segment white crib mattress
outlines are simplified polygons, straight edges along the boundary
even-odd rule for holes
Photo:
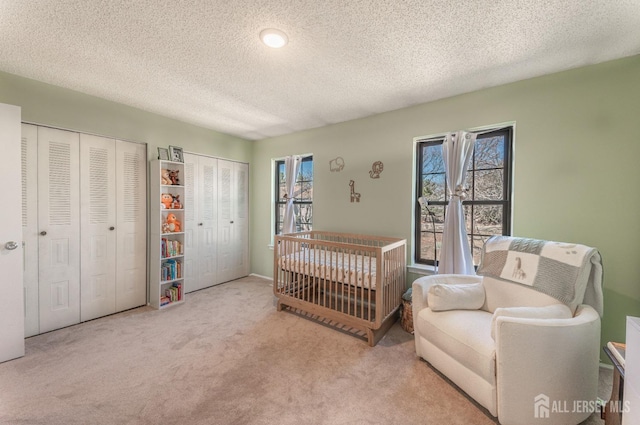
[[[304,274],[310,276],[330,280],[365,288],[376,289],[376,258],[357,254],[347,254],[340,252],[311,249],[296,252],[280,257],[278,263],[280,268],[284,270]]]

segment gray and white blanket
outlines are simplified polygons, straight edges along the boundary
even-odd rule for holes
[[[483,246],[482,259],[477,274],[529,286],[533,289],[551,296],[572,307],[582,303],[591,305],[602,317],[603,311],[602,277],[603,273],[601,258],[597,249],[585,245],[503,236],[493,236]]]

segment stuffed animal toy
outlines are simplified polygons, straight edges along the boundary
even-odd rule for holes
[[[162,193],[161,196],[161,203],[163,208],[168,209],[172,208],[173,200],[174,199],[172,195],[168,193]]]
[[[166,224],[167,222],[169,224],[169,228],[170,232],[180,232],[181,230],[181,223],[177,218],[175,214],[171,213],[167,215]]]
[[[169,175],[171,182],[170,184],[175,185],[180,185],[178,176],[179,170],[169,170]]]
[[[182,205],[179,198],[181,196],[179,195],[172,195],[171,194],[172,198],[171,208],[176,209],[181,209],[182,207]]]
[[[172,181],[170,177],[170,170],[166,169],[162,169],[161,172],[161,184],[166,185],[171,185],[172,183]]]

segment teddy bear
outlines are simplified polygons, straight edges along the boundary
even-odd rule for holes
[[[171,182],[170,184],[175,185],[180,185],[178,176],[179,170],[169,170],[169,175]]]
[[[180,195],[171,195],[172,197],[171,208],[176,209],[181,209],[182,207],[182,205],[179,198],[180,198]]]
[[[162,193],[161,196],[161,200],[162,208],[167,209],[173,208],[172,207],[174,197],[169,193]]]
[[[170,170],[166,169],[162,169],[161,172],[161,184],[166,185],[171,185],[172,183],[172,181],[170,177]]]
[[[181,230],[181,223],[177,218],[175,214],[171,213],[167,216],[166,222],[169,226],[169,231],[172,232],[180,232]]]

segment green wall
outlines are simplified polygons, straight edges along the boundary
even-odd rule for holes
[[[196,152],[244,162],[250,162],[252,142],[232,136],[124,105],[74,91],[6,73],[0,72],[0,102],[21,106],[23,121],[95,134],[132,141],[148,143],[148,158],[157,158],[157,147],[180,146],[186,151]]]
[[[513,234],[518,236],[580,243],[597,247],[603,256],[605,275],[605,314],[603,322],[603,340],[624,340],[626,315],[640,316],[640,190],[637,185],[640,181],[640,138],[638,128],[640,113],[640,56],[628,58],[500,86],[361,119],[256,142],[253,149],[252,166],[252,272],[272,277],[271,222],[270,206],[271,200],[271,159],[294,154],[313,153],[315,165],[314,186],[314,228],[401,237],[411,240],[413,157],[413,137],[421,136],[512,121],[516,123],[514,179]],[[379,180],[370,179],[368,173],[373,161],[383,161],[384,169]],[[329,171],[329,160],[338,156],[344,157],[345,169],[339,173]],[[355,180],[356,191],[361,193],[361,203],[349,203],[349,179]],[[419,276],[409,273],[409,282]]]

